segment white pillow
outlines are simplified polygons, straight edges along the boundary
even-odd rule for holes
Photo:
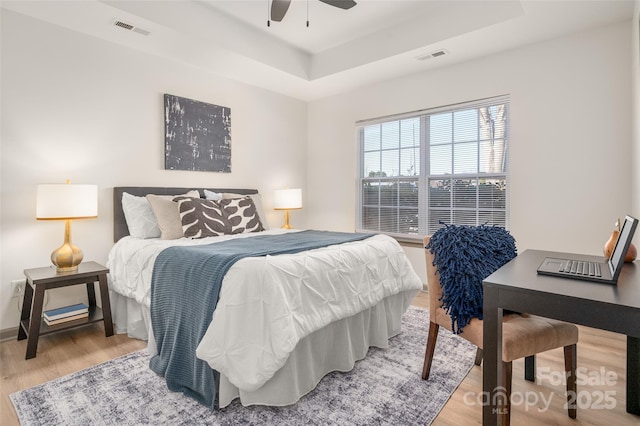
[[[122,200],[122,206],[127,225],[129,230],[129,234],[133,237],[142,239],[153,238],[157,238],[161,236],[161,232],[158,226],[157,221],[152,210],[151,206],[145,197],[140,197],[132,195],[123,191]]]
[[[248,194],[252,199],[261,222],[264,230],[269,230],[269,226],[264,212],[261,197],[262,196],[259,193],[255,194]],[[246,196],[246,195],[231,193],[222,193],[222,198],[227,199],[242,198]]]
[[[223,195],[220,193],[219,193],[205,189],[204,191],[205,199],[208,200],[218,201],[223,199]]]

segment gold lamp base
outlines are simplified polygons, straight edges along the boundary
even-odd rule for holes
[[[69,272],[78,270],[78,265],[83,261],[83,253],[81,249],[71,244],[70,239],[71,230],[70,220],[65,220],[64,244],[52,252],[51,257],[51,261],[56,267],[57,272]]]
[[[285,210],[285,223],[282,227],[282,229],[292,229],[292,227],[289,222],[289,210]]]

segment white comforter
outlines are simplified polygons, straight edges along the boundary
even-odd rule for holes
[[[197,350],[197,356],[225,376],[239,389],[250,392],[259,388],[279,370],[300,340],[334,321],[351,316],[375,305],[386,297],[405,291],[417,291],[422,288],[422,284],[398,243],[390,237],[378,235],[362,241],[342,244],[295,254],[249,258],[238,261],[227,273],[223,281],[219,301],[208,329]],[[151,276],[155,259],[159,252],[172,245],[207,244],[234,238],[249,238],[257,234],[244,234],[232,237],[216,237],[199,240],[141,240],[127,237],[116,243],[109,255],[110,281],[111,289],[149,307]],[[271,230],[266,233],[281,233],[283,230]]]

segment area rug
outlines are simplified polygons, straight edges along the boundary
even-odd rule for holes
[[[389,349],[371,348],[366,358],[356,363],[354,369],[346,373],[336,372],[326,375],[316,388],[297,403],[286,407],[243,406],[236,401],[224,409],[214,412],[182,394],[169,391],[164,381],[148,368],[149,357],[144,350],[132,353],[55,380],[9,395],[22,425],[138,425],[144,424],[163,425],[242,425],[246,424],[265,425],[371,425],[382,424],[405,425],[427,425],[432,422],[473,365],[476,347],[441,327],[429,381],[421,381],[421,374],[429,319],[427,310],[411,306],[404,316],[401,334],[391,339]]]

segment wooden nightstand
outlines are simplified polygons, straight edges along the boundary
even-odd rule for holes
[[[55,267],[48,267],[29,269],[24,270],[26,282],[18,336],[18,340],[28,339],[25,359],[35,358],[36,354],[39,336],[86,325],[95,322],[104,321],[105,334],[106,338],[114,334],[108,289],[107,276],[109,269],[95,262],[83,262],[79,266],[77,271],[57,273]],[[74,285],[86,284],[89,305],[89,317],[48,327],[42,318],[44,297],[46,290]],[[98,281],[102,305],[102,309],[96,305],[94,282]]]

